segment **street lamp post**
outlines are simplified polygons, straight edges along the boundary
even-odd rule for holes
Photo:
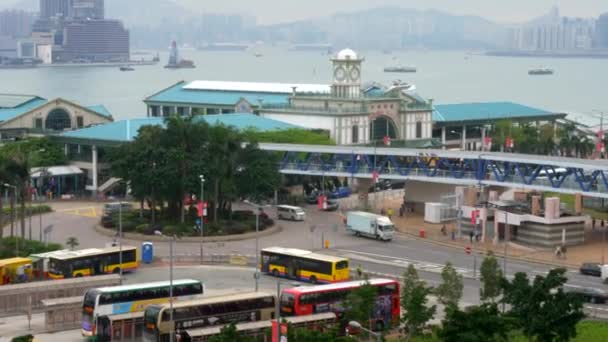
[[[255,291],[257,292],[259,288],[259,244],[259,217],[260,213],[264,207],[268,207],[268,205],[260,205],[247,200],[243,202],[255,207],[256,223],[255,251],[255,271],[254,275],[255,283]]]
[[[200,199],[201,203],[200,224],[200,264],[202,265],[204,261],[203,252],[204,220],[204,186],[205,180],[204,175],[199,175],[200,180],[201,184],[201,192]]]
[[[363,325],[356,321],[351,321],[348,323],[348,327],[349,327],[356,330],[362,330],[366,332],[375,337],[378,342],[382,341],[382,337],[380,333],[373,332],[371,329],[368,329],[362,326]]]
[[[169,341],[172,342],[174,341],[174,333],[173,310],[173,255],[174,243],[176,239],[176,235],[168,236],[164,235],[159,231],[154,231],[155,235],[164,237],[169,238],[170,266],[169,274],[170,278],[169,285],[169,299],[170,311],[169,315],[170,315],[169,319],[171,323],[170,326]]]
[[[119,267],[120,285],[122,285],[123,279],[123,268],[122,270],[123,265],[122,244],[122,209],[123,203],[121,200],[119,203],[119,230],[118,234],[119,246]]]

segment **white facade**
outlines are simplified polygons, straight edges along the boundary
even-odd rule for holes
[[[320,129],[328,131],[331,137],[336,143],[341,145],[370,143],[373,130],[376,141],[387,135],[396,140],[419,140],[432,138],[432,102],[410,93],[413,87],[404,85],[394,85],[386,90],[375,86],[363,92],[361,75],[363,59],[350,49],[341,50],[331,61],[333,69],[333,79],[331,87],[331,94],[308,93],[298,90],[290,98],[289,105],[283,108],[266,107],[260,110],[261,116],[290,123],[312,129]]]

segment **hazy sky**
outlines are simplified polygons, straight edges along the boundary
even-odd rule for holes
[[[352,11],[382,6],[398,6],[406,8],[426,9],[433,8],[456,14],[469,14],[478,15],[499,22],[521,22],[547,13],[551,7],[557,5],[564,16],[596,17],[601,13],[608,12],[608,0],[167,0],[178,3],[196,12],[235,13],[248,13],[257,17],[259,23],[273,23],[284,22],[315,17],[320,17],[340,11]],[[0,0],[0,7],[6,7],[25,0]],[[151,7],[158,0],[147,0]]]
[[[350,11],[382,6],[398,6],[406,8],[427,9],[432,8],[444,10],[456,14],[470,14],[479,15],[499,22],[513,22],[524,21],[545,14],[552,6],[558,5],[563,16],[597,17],[600,13],[608,12],[608,0],[219,0],[172,0],[194,9],[210,12],[232,12],[249,13],[255,15],[260,23],[275,23],[322,16],[339,11]]]

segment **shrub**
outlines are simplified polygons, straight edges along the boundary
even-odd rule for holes
[[[11,342],[31,342],[34,340],[34,336],[30,334],[29,335],[25,335],[12,338]]]
[[[15,256],[16,246],[17,240],[20,243],[19,248],[19,256],[26,257],[32,254],[42,253],[57,250],[62,249],[62,245],[54,243],[49,243],[47,247],[43,242],[32,240],[27,240],[15,237],[8,237],[0,239],[0,259],[9,258]]]
[[[148,232],[149,224],[145,223],[146,224],[141,224],[137,226],[136,225],[135,232],[136,232],[140,234],[150,235],[149,234]]]

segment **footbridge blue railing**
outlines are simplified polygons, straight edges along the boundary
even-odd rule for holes
[[[364,178],[371,178],[377,174],[380,179],[409,179],[443,183],[467,185],[492,185],[569,193],[581,193],[586,196],[608,198],[608,161],[492,152],[454,151],[415,149],[337,146],[300,145],[290,144],[260,144],[261,149],[281,153],[280,172],[285,174],[318,175]]]

